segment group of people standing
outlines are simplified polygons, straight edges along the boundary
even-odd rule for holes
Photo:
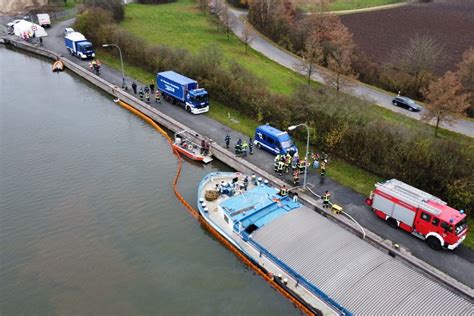
[[[305,159],[300,159],[297,153],[292,154],[288,152],[289,153],[283,154],[279,154],[275,156],[274,161],[274,172],[281,176],[285,173],[289,173],[290,169],[293,171],[293,175],[295,180],[299,181],[299,174],[304,173],[307,164]]]
[[[210,147],[210,141],[204,140],[205,139],[201,140],[200,153],[200,154],[205,156],[209,155]]]
[[[298,153],[294,153],[278,154],[274,160],[274,172],[281,176],[285,173],[288,174],[292,169],[293,183],[297,187],[299,184],[300,174],[304,174],[305,170],[311,167],[313,169],[320,169],[321,180],[325,177],[329,158],[327,154],[312,153],[308,158],[308,162],[304,157],[300,159]],[[235,152],[237,156],[246,157],[249,150],[249,154],[253,154],[253,140],[251,136],[248,143],[239,138],[235,146]],[[290,195],[294,202],[298,202],[298,194],[295,192],[290,192],[286,185],[283,185],[278,194],[283,197]],[[323,207],[327,208],[331,206],[331,195],[327,189],[321,197],[323,201]],[[256,185],[269,185],[267,180],[263,181],[262,178],[258,178],[252,173],[251,181]],[[229,134],[224,137],[226,148],[230,149],[231,138]],[[245,190],[247,189],[248,179],[245,179]]]
[[[100,75],[101,65],[101,64],[100,60],[96,59],[94,59],[89,62],[89,70],[98,76]]]
[[[236,143],[235,148],[234,148],[236,156],[241,157],[246,157],[248,153],[249,154],[252,155],[253,153],[253,146],[254,146],[252,137],[249,137],[249,141],[248,142],[244,140],[243,142],[241,138],[240,137]],[[230,146],[231,137],[228,133],[225,137],[225,142],[227,150]]]
[[[321,172],[321,177],[325,177],[326,173],[327,165],[327,156],[316,153],[311,154],[311,158],[306,161],[305,157],[300,159],[298,153],[291,154],[292,153],[280,154],[275,156],[274,163],[274,169],[275,173],[282,177],[283,173],[288,174],[291,168],[293,179],[293,185],[299,185],[300,175],[304,174],[305,170],[311,166],[314,170],[320,168]],[[309,160],[313,160],[312,164]]]
[[[161,105],[161,94],[159,90],[157,88],[155,91],[155,86],[154,82],[150,82],[149,86],[141,87],[139,88],[135,81],[132,84],[132,88],[134,95],[138,94],[139,97],[141,101],[145,101],[150,104],[151,95],[154,94],[155,98],[155,103],[160,103]]]

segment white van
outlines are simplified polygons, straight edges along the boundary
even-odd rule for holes
[[[38,22],[39,25],[43,27],[50,27],[51,25],[50,18],[49,14],[37,14]]]

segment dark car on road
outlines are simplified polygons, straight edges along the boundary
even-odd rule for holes
[[[421,111],[420,110],[420,107],[416,102],[409,98],[405,97],[397,97],[392,100],[392,104],[406,109],[410,111],[417,112]]]

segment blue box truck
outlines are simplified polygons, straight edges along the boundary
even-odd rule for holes
[[[93,58],[95,57],[95,52],[91,43],[81,33],[77,32],[70,32],[65,37],[65,43],[66,47],[70,53],[72,55],[82,59]]]
[[[184,105],[185,110],[191,113],[196,114],[204,113],[209,111],[209,105],[208,94],[206,90],[198,87],[198,82],[173,71],[167,71],[158,73],[156,78],[158,90],[160,91],[164,99],[170,103]]]

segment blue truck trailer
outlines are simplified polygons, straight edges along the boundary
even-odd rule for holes
[[[164,99],[170,103],[184,105],[185,110],[191,113],[196,114],[204,113],[209,111],[209,105],[208,94],[206,90],[198,87],[197,81],[186,77],[173,71],[167,71],[158,73],[156,78],[158,90],[160,91]]]
[[[81,59],[94,58],[95,56],[95,52],[93,48],[92,43],[87,40],[81,33],[77,32],[70,32],[65,37],[65,44],[67,48],[71,55],[75,56]]]

